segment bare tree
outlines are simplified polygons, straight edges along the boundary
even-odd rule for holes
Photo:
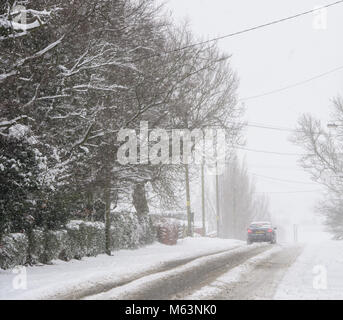
[[[305,154],[301,156],[300,163],[305,170],[310,173],[313,180],[324,186],[326,190],[325,201],[318,203],[318,211],[326,217],[326,223],[330,231],[337,236],[342,233],[342,218],[341,203],[343,188],[343,177],[342,173],[343,167],[343,121],[343,100],[339,97],[333,101],[332,125],[333,130],[327,128],[328,123],[324,127],[320,120],[310,115],[303,115],[299,120],[295,133],[291,139],[296,144],[300,146],[305,150]]]

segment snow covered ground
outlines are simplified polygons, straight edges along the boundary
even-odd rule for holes
[[[212,275],[210,265],[217,259],[233,261],[243,255],[242,262],[207,283],[193,291],[186,291],[178,298],[197,299],[201,298],[256,299],[270,298],[279,299],[343,299],[343,241],[330,240],[330,236],[314,228],[300,229],[299,242],[306,244],[299,257],[289,243],[270,247],[257,244],[248,247],[243,241],[208,238],[189,238],[179,241],[176,246],[168,246],[157,243],[137,250],[123,250],[114,252],[112,257],[104,255],[65,262],[59,260],[50,265],[43,265],[24,268],[21,274],[15,273],[15,270],[0,270],[0,299],[55,299],[87,297],[93,299],[120,298],[122,291],[135,291],[139,286],[146,288],[146,283],[153,284],[164,277],[171,278],[175,275],[189,274],[201,266],[209,266],[208,275]],[[263,295],[260,290],[270,291]],[[225,254],[220,252],[233,249]],[[251,287],[255,291],[250,295]],[[248,257],[249,249],[252,253]],[[23,285],[28,286],[24,290]],[[104,295],[99,293],[105,291]]]
[[[131,282],[127,284],[99,294],[88,296],[87,299],[92,300],[115,300],[119,299],[140,300],[171,299],[175,294],[179,297],[180,291],[187,289],[202,282],[202,279],[206,279],[219,269],[224,267],[230,269],[230,264],[236,265],[254,255],[262,256],[265,260],[264,251],[270,249],[270,245],[263,243],[256,243],[249,246],[245,245],[228,251],[199,258],[180,266],[161,272],[151,274]],[[240,271],[245,271],[245,268]]]
[[[182,299],[190,300],[209,299],[209,297],[215,297],[221,293],[228,286],[235,283],[239,283],[240,281],[244,281],[244,279],[248,274],[253,272],[254,268],[261,262],[267,260],[274,254],[280,252],[284,248],[276,246],[258,255],[247,260],[245,263],[241,264],[225,273],[219,277],[214,281],[191,294],[186,296]]]
[[[302,253],[288,271],[280,284],[276,293],[274,299],[326,299],[343,299],[343,241],[337,241],[326,239],[318,239],[307,244]]]
[[[24,269],[24,273],[16,274],[14,270],[0,270],[0,299],[33,299],[56,298],[67,296],[71,293],[77,294],[95,285],[99,286],[113,284],[127,281],[136,277],[156,271],[164,264],[189,258],[195,258],[203,255],[215,253],[244,245],[246,244],[242,241],[207,238],[188,238],[180,241],[176,246],[168,246],[157,243],[137,250],[123,250],[114,252],[112,257],[101,255],[97,257],[84,258],[81,261],[75,260],[68,262],[59,261],[54,261],[52,265],[48,265],[28,267]],[[21,280],[25,280],[26,276],[27,289],[23,289]]]

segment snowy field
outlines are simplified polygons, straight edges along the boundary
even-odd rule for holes
[[[26,267],[27,289],[15,289],[13,284],[17,275],[11,270],[0,270],[0,299],[35,299],[54,298],[67,295],[71,292],[76,293],[96,285],[105,285],[109,283],[116,283],[128,280],[158,270],[163,264],[189,258],[193,258],[245,245],[245,242],[237,240],[230,240],[206,238],[187,238],[183,240],[179,240],[177,246],[168,246],[158,243],[136,250],[124,250],[113,252],[113,256],[101,255],[97,257],[84,258],[80,261],[76,260],[65,262],[59,260],[53,261],[53,265]]]

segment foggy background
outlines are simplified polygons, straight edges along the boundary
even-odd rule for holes
[[[239,76],[239,98],[246,108],[245,120],[252,125],[276,128],[260,128],[249,126],[245,127],[246,139],[246,147],[255,151],[239,150],[239,156],[246,159],[249,172],[256,179],[258,191],[268,194],[270,201],[270,207],[274,220],[295,223],[319,223],[321,219],[314,211],[315,203],[321,196],[321,187],[310,179],[308,174],[297,164],[297,153],[304,153],[300,148],[292,144],[289,139],[300,115],[304,113],[310,113],[322,119],[323,124],[329,121],[331,99],[342,90],[343,70],[339,70],[304,84],[286,90],[260,97],[254,97],[302,82],[342,66],[343,44],[340,40],[340,33],[343,28],[343,7],[339,5],[327,10],[327,29],[314,29],[315,14],[305,16],[244,34],[221,40],[217,44],[226,53],[232,54],[232,66]],[[327,4],[326,2],[310,1],[252,0],[229,1],[217,0],[170,0],[165,2],[165,7],[179,24],[187,21],[195,35],[206,39],[227,34],[282,18]],[[283,153],[288,155],[266,153],[257,151]]]

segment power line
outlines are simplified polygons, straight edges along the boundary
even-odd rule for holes
[[[234,148],[232,149],[237,149],[252,152],[269,154],[273,154],[281,156],[308,156],[312,154],[290,153],[279,152],[266,150],[253,149],[235,145],[230,147]],[[265,129],[281,130],[284,131],[284,130],[296,132],[306,132],[304,131],[295,130],[289,129],[279,128],[279,129],[275,127],[261,126],[253,125],[246,123],[235,123],[235,124],[247,126],[252,126]],[[173,130],[175,130],[172,128],[159,128],[165,130],[169,132]],[[150,128],[147,130],[150,132],[158,128]],[[187,130],[187,128],[175,128],[175,129],[180,130]],[[118,130],[114,130],[111,132],[118,132],[122,129],[116,129]],[[131,130],[139,130],[139,128],[131,128]]]
[[[250,174],[255,176],[267,179],[272,180],[283,182],[289,183],[306,184],[317,185],[316,183],[310,182],[299,181],[293,180],[283,179],[272,177],[256,174],[252,172],[250,172]]]
[[[256,164],[257,165],[251,164],[249,164],[250,169],[251,168],[255,168],[257,169],[259,168],[273,170],[280,170],[285,171],[289,170],[296,171],[304,171],[304,169],[299,167],[283,166],[266,165],[262,165]]]
[[[271,21],[263,24],[248,28],[221,36],[209,39],[209,40],[202,41],[181,47],[163,52],[147,56],[142,58],[137,61],[139,61],[143,59],[147,59],[162,55],[162,54],[166,54],[185,50],[196,46],[205,44],[221,40],[239,35],[260,29],[273,25],[281,23],[286,21],[295,19],[330,7],[343,3],[343,0],[341,0],[329,4],[306,11],[293,15],[283,18]]]
[[[242,125],[244,126],[257,128],[273,130],[279,131],[296,132],[302,132],[304,131],[289,128],[285,128],[274,126],[272,126],[264,124],[257,124],[249,123],[249,122],[245,124],[243,123]]]
[[[324,192],[321,190],[305,190],[301,191],[293,191],[277,192],[272,191],[270,192],[253,192],[256,194],[290,194],[307,193],[313,193]]]
[[[263,150],[252,149],[243,147],[235,146],[234,148],[243,150],[251,152],[264,153],[269,154],[273,154],[283,156],[305,156],[309,154],[292,153],[286,153],[278,152]]]
[[[338,67],[310,78],[281,88],[266,92],[261,94],[255,95],[245,98],[240,99],[237,101],[246,101],[262,97],[270,95],[294,88],[300,86],[318,79],[343,69],[343,65]]]
[[[284,127],[280,127],[266,124],[262,124],[249,122],[240,122],[242,123],[230,121],[230,123],[247,127],[250,127],[264,129],[289,132],[297,133],[296,132],[300,133],[304,133],[307,131],[294,129]]]
[[[304,130],[294,129],[284,127],[280,127],[271,125],[263,124],[252,123],[246,122],[248,123],[241,123],[242,126],[252,127],[257,128],[273,130],[280,131],[296,133],[308,133],[308,132]],[[321,134],[321,132],[312,132],[315,134]]]
[[[343,66],[339,66],[328,71],[302,81],[277,89],[260,94],[255,95],[244,98],[238,99],[238,102],[242,102],[270,95],[288,90],[294,88],[321,78],[338,71],[343,70]],[[245,126],[275,130],[281,131],[300,132],[305,132],[303,131],[294,129],[277,127],[278,126],[270,126],[262,124],[242,123],[240,124],[244,126]],[[134,98],[124,99],[125,102],[138,100],[135,96]],[[170,93],[170,91],[164,91],[159,94],[165,94]]]
[[[295,129],[284,127],[276,126],[268,124],[259,123],[251,122],[240,122],[228,121],[228,123],[234,124],[240,126],[256,128],[272,130],[288,132],[297,133],[307,133],[307,131],[303,130]],[[316,134],[320,134],[318,131]]]

